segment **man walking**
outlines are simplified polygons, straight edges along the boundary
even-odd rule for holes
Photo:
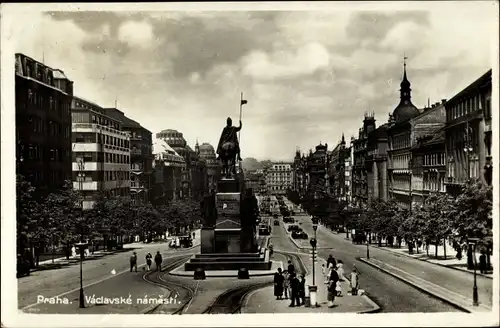
[[[152,256],[150,252],[148,252],[145,258],[146,258],[147,270],[149,271],[151,270],[152,260]]]
[[[297,278],[295,273],[292,273],[291,276],[290,284],[291,288],[291,304],[288,306],[291,307],[300,306],[299,289],[300,282]]]
[[[137,271],[137,256],[136,252],[133,252],[132,256],[130,258],[130,272],[132,272],[134,268],[136,273]]]
[[[287,270],[291,276],[292,275],[295,273],[295,269],[293,264],[292,264],[291,260],[288,260],[288,266]]]
[[[161,271],[162,257],[159,251],[157,251],[157,255],[156,253],[155,257],[156,271],[162,272]]]

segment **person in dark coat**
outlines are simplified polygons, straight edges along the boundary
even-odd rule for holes
[[[299,284],[299,300],[301,300],[301,304],[305,305],[305,284],[306,282],[305,277],[302,273],[301,278]]]
[[[162,257],[159,251],[157,251],[157,255],[156,253],[154,260],[155,260],[156,267],[156,271],[160,271],[161,272]]]
[[[291,286],[291,302],[290,307],[300,306],[300,300],[299,295],[300,283],[295,273],[294,272],[291,276],[290,284]]]
[[[295,269],[293,264],[292,264],[291,260],[288,260],[288,266],[287,270],[291,276],[294,272],[295,274]]]
[[[135,272],[137,272],[137,253],[135,252],[133,252],[132,256],[130,258],[130,272],[132,272],[135,267]]]
[[[337,264],[335,258],[332,258],[334,257],[330,254],[327,260],[327,268],[328,268],[330,263],[333,264],[333,268],[336,268]]]
[[[479,266],[480,272],[481,274],[485,274],[487,270],[486,256],[484,250],[479,257]]]
[[[328,307],[333,309],[334,305],[334,301],[336,293],[336,289],[337,283],[339,280],[338,274],[337,274],[336,270],[331,270],[330,273],[327,286],[327,293]]]
[[[282,272],[281,268],[278,268],[278,272],[275,273],[274,278],[274,297],[275,295],[277,300],[281,300],[283,295],[284,278]]]

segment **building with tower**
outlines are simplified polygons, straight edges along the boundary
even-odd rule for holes
[[[186,163],[183,157],[178,154],[162,139],[156,139],[153,144],[153,154],[154,156],[150,198],[153,205],[164,205],[173,200],[177,200],[181,198],[182,180],[182,175],[185,170]]]
[[[415,183],[419,184],[423,183],[423,176],[419,173],[413,176],[414,161],[412,157],[412,149],[417,143],[418,138],[431,134],[443,127],[445,123],[445,115],[444,104],[446,100],[441,104],[437,104],[433,107],[420,110],[411,102],[411,85],[407,77],[406,62],[406,56],[405,58],[404,69],[400,92],[400,101],[390,116],[387,130],[388,144],[387,158],[388,162],[389,197],[395,199],[399,204],[408,208],[412,209],[415,197],[421,200],[421,196],[413,193],[413,187]]]
[[[346,144],[344,134],[342,134],[341,141],[337,145],[328,155],[328,167],[327,171],[328,175],[328,182],[329,188],[328,192],[339,201],[347,201],[346,192],[346,170],[345,172],[346,159],[348,159],[350,155],[350,149],[346,147]]]

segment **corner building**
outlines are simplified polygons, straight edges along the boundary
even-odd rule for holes
[[[128,196],[130,192],[130,140],[129,133],[122,131],[122,122],[106,115],[103,108],[91,102],[78,97],[74,97],[71,108],[72,113],[73,169],[73,183],[74,189],[81,190],[84,196],[83,208],[91,209],[100,193],[104,193],[110,196]]]
[[[57,191],[63,187],[66,181],[71,179],[71,112],[70,108],[73,92],[73,82],[66,77],[63,71],[51,68],[23,54],[15,54],[15,107],[16,141],[16,173],[24,176],[36,189],[37,195],[42,196]]]

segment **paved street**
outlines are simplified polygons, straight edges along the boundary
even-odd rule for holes
[[[439,312],[458,311],[457,309],[445,303],[423,293],[401,281],[357,260],[356,257],[364,257],[366,254],[366,246],[352,244],[350,240],[345,240],[345,234],[334,234],[328,231],[324,228],[319,228],[317,232],[318,245],[322,247],[329,246],[333,250],[318,249],[319,256],[326,259],[330,253],[338,260],[342,260],[347,274],[350,272],[354,263],[361,273],[360,280],[360,288],[365,290],[371,298],[382,308],[382,312]],[[403,263],[399,265],[407,265],[408,269],[421,274],[429,275],[440,271],[433,271],[437,268],[430,268],[424,267],[425,263],[417,260],[400,258],[384,251],[371,248],[370,255],[394,263]],[[311,236],[313,236],[312,223],[309,216],[294,216],[302,223],[301,227]],[[472,280],[469,274],[463,273],[468,280],[466,286],[471,286],[469,291],[472,291]],[[445,270],[450,270],[445,268],[438,268]],[[423,272],[428,269],[429,271]],[[444,280],[448,279],[443,277]]]
[[[18,279],[18,307],[21,309],[37,302],[38,295],[42,295],[46,297],[52,297],[66,293],[79,288],[80,279],[79,274],[80,269],[79,264],[68,266],[59,269],[33,272],[30,276]],[[113,279],[120,277],[118,281],[123,278],[120,273],[129,271],[129,261],[132,251],[136,251],[138,258],[138,266],[144,265],[147,252],[154,254],[159,250],[164,258],[187,252],[180,250],[168,250],[168,244],[164,243],[162,244],[147,244],[142,248],[130,248],[129,251],[113,254],[100,258],[83,262],[83,272],[84,286],[102,282],[99,286],[106,285],[111,277]],[[194,247],[189,253],[199,252],[199,247]],[[115,269],[115,276],[110,272]],[[117,286],[121,286],[118,282]]]

